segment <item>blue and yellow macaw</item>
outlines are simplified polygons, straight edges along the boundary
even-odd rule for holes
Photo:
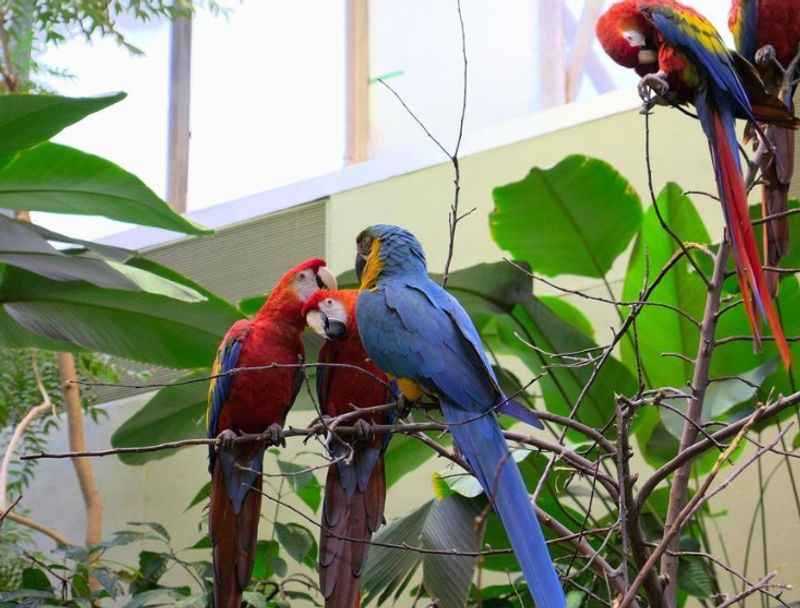
[[[459,302],[428,276],[424,252],[418,240],[409,232],[396,226],[377,225],[364,230],[357,239],[356,269],[361,289],[357,304],[357,324],[367,354],[381,369],[394,378],[406,399],[415,401],[425,394],[437,397],[457,449],[472,469],[503,523],[532,595],[538,608],[564,608],[565,597],[522,477],[509,451],[496,417],[498,410],[542,427],[534,413],[507,399],[500,387],[473,323]]]

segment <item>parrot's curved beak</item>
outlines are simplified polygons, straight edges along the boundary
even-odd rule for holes
[[[357,252],[355,262],[355,270],[358,282],[361,282],[363,272],[366,266],[367,258]]]
[[[328,340],[340,340],[347,337],[347,327],[345,323],[339,320],[328,317],[326,314],[318,310],[311,310],[306,315],[306,323],[315,333]]]
[[[337,282],[334,276],[326,266],[322,266],[318,268],[316,275],[317,285],[320,289],[325,289],[331,291],[335,291],[337,288]]]

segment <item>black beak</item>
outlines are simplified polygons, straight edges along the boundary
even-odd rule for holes
[[[366,265],[366,258],[359,253],[357,253],[355,261],[355,270],[357,278],[360,283],[361,281],[362,274]]]
[[[325,334],[328,339],[333,340],[340,340],[347,337],[347,328],[344,322],[329,319],[324,313],[321,313],[323,321]]]

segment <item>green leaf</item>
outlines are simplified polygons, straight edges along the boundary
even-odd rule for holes
[[[284,524],[276,521],[274,525],[278,540],[283,547],[293,559],[311,568],[315,568],[318,550],[316,540],[314,536],[307,528],[295,523]]]
[[[52,586],[45,572],[38,568],[29,567],[24,569],[22,572],[22,578],[21,587],[27,589],[31,589],[43,591],[52,591]]]
[[[96,97],[74,98],[50,95],[3,95],[0,99],[0,154],[12,152],[33,146],[49,139],[68,126],[77,122],[89,115],[103,109],[120,101],[126,97],[125,93],[120,92],[109,95]]]
[[[320,484],[312,472],[308,471],[308,467],[277,459],[280,472],[285,475],[294,491],[301,500],[316,513],[321,503],[322,493]]]
[[[184,512],[185,512],[204,501],[210,497],[211,487],[211,480],[205,483],[195,495],[187,507]]]
[[[116,448],[133,447],[183,439],[206,437],[204,417],[207,401],[209,368],[192,372],[178,381],[185,383],[161,389],[137,412],[122,424],[111,437],[111,445]],[[154,460],[166,458],[173,454],[175,450],[161,450],[147,453],[119,454],[120,460],[126,464],[138,466]]]
[[[642,215],[640,199],[628,181],[605,161],[573,154],[550,169],[533,168],[524,180],[493,189],[495,209],[490,216],[490,227],[495,242],[515,258],[526,261],[539,272],[549,276],[568,274],[600,278],[609,271],[614,261],[626,248],[639,227]]]
[[[672,387],[679,388],[686,386],[692,376],[692,365],[677,357],[664,357],[662,353],[676,353],[693,359],[696,355],[699,333],[696,326],[673,310],[659,306],[646,306],[636,319],[640,354],[646,382],[650,388]],[[679,249],[673,238],[662,228],[654,208],[650,208],[645,215],[640,235],[637,239],[630,259],[623,290],[623,300],[638,301],[646,277],[653,282],[660,271]],[[653,290],[649,302],[679,308],[696,319],[702,318],[706,292],[702,279],[692,270],[688,261],[682,258]],[[691,200],[685,196],[680,186],[671,182],[662,191],[657,199],[658,207],[665,221],[684,242],[709,244],[710,238]],[[661,418],[655,408],[643,408],[637,417],[635,427],[636,435],[646,461],[653,466],[660,466],[668,455],[677,449],[677,444],[671,447],[668,441],[659,448],[652,442]],[[624,340],[621,345],[623,360],[630,370],[636,370],[636,357],[630,341]],[[701,262],[704,256],[693,251],[694,258]],[[670,436],[658,435],[664,440]]]
[[[256,314],[261,307],[265,304],[267,295],[260,295],[238,300],[237,306],[243,315],[250,317]]]
[[[584,313],[563,298],[555,296],[538,296],[538,300],[552,311],[556,315],[567,324],[571,325],[590,338],[594,339],[594,329],[591,323]]]
[[[277,541],[271,540],[269,541],[258,541],[256,545],[255,558],[254,558],[252,575],[254,580],[266,580],[272,577],[275,573],[280,574],[281,569],[285,575],[286,564],[279,556],[280,545]]]
[[[703,407],[699,424],[705,425],[714,420],[718,420],[726,415],[736,406],[752,399],[763,382],[778,369],[778,362],[774,360],[764,364],[753,370],[738,377],[714,382],[708,386],[703,403]],[[661,413],[661,419],[665,427],[676,439],[680,440],[685,424],[685,418],[674,411],[664,409]],[[664,401],[684,415],[688,405],[687,399],[669,399]]]
[[[575,327],[566,323],[536,298],[531,299],[513,308],[512,315],[496,316],[486,319],[478,325],[483,338],[491,344],[494,352],[517,356],[533,374],[550,372],[538,382],[548,411],[565,416],[570,413],[578,397],[592,376],[593,366],[563,366],[560,358],[551,356],[544,353],[566,353],[596,349],[597,344]],[[629,370],[612,356],[608,360],[583,399],[577,413],[578,419],[592,427],[603,428],[614,413],[614,394],[631,394],[635,389],[635,380]],[[582,441],[586,438],[575,431],[569,431],[568,436],[575,441]],[[529,344],[540,348],[540,352],[533,350]]]
[[[138,522],[132,521],[127,523],[127,525],[138,527],[144,527],[148,528],[152,530],[161,537],[164,541],[169,542],[170,540],[170,536],[166,528],[162,524],[155,522]]]
[[[166,573],[168,565],[169,557],[168,553],[164,553],[149,551],[141,551],[139,554],[139,571],[137,577],[130,585],[130,593],[136,595],[156,588],[161,577]]]
[[[475,523],[482,510],[479,502],[456,496],[452,496],[434,506],[425,522],[421,537],[422,545],[429,549],[444,551],[454,550],[464,552],[477,552],[480,548],[484,529],[476,530]],[[467,598],[477,558],[462,556],[438,555],[426,555],[423,559],[423,583],[428,594],[437,601],[437,605],[443,608],[459,608],[464,605]]]
[[[400,585],[411,571],[421,563],[421,556],[415,552],[373,545],[369,550],[366,564],[362,576],[362,590],[365,605],[378,596]],[[429,501],[408,515],[393,521],[383,528],[373,537],[374,541],[388,544],[417,543],[429,514],[435,505],[435,501]]]
[[[0,305],[0,345],[5,348],[35,348],[44,350],[57,351],[82,352],[84,349],[77,345],[66,341],[53,340],[30,331],[19,325]]]
[[[0,300],[7,314],[26,329],[50,339],[71,342],[81,347],[139,361],[177,368],[191,368],[209,365],[215,355],[218,344],[237,316],[226,314],[213,302],[187,302],[156,294],[105,289],[83,283],[52,281],[16,268],[8,267],[0,287]]]
[[[0,171],[0,207],[18,210],[25,209],[58,213],[89,215],[100,215],[123,222],[156,227],[188,234],[206,234],[211,233],[175,212],[139,179],[107,160],[68,147],[50,143],[45,143],[19,154]]]
[[[38,274],[51,279],[60,281],[75,280],[82,280],[97,286],[130,290],[138,290],[137,284],[108,261],[89,256],[69,255],[55,248],[39,228],[29,223],[14,220],[0,215],[0,261]]]
[[[125,604],[122,608],[143,608],[147,606],[174,606],[178,600],[185,598],[185,594],[179,590],[167,588],[158,588],[138,593]]]

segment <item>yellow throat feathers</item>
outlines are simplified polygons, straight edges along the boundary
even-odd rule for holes
[[[362,274],[360,289],[372,289],[375,287],[383,266],[380,256],[381,243],[378,239],[374,239]]]

